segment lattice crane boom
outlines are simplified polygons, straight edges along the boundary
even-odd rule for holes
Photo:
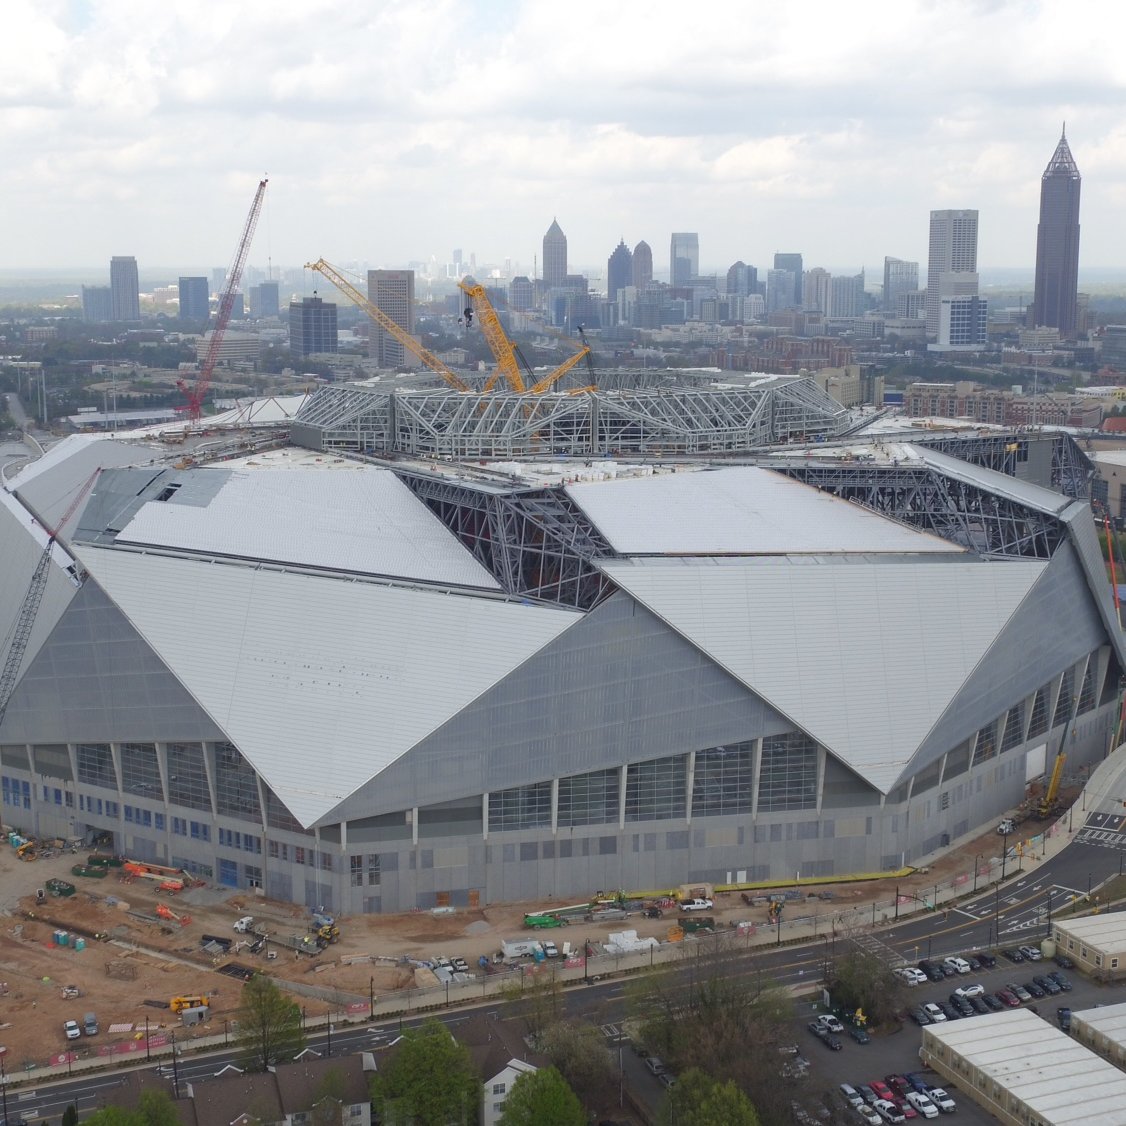
[[[206,354],[194,383],[180,380],[177,385],[187,398],[186,412],[192,421],[198,420],[202,412],[202,403],[211,385],[214,369],[219,357],[222,343],[231,317],[249,250],[261,211],[268,180],[264,177],[259,183],[237,247],[234,259],[228,271],[224,289],[220,297],[215,325],[212,331]]]
[[[533,394],[541,394],[549,390],[566,374],[582,360],[586,359],[593,380],[594,373],[592,359],[592,350],[586,340],[583,330],[579,327],[579,333],[583,343],[582,348],[562,364],[540,380],[530,389]]]
[[[484,387],[484,391],[492,391],[498,375],[503,377],[512,392],[524,393],[527,389],[519,364],[516,348],[507,336],[483,286],[475,282],[469,285],[462,281],[458,281],[459,288],[468,296],[487,343],[497,362],[497,368]]]
[[[371,301],[337,269],[322,258],[314,262],[305,264],[305,268],[321,273],[357,305],[381,328],[392,336],[424,364],[439,375],[449,385],[458,391],[469,392],[473,389],[446,365]]]
[[[2,724],[7,707],[13,694],[49,576],[52,549],[59,536],[74,514],[80,504],[93,486],[101,470],[97,469],[90,477],[72,500],[53,531],[48,529],[48,541],[38,561],[12,630],[11,638],[0,675],[0,724]]]

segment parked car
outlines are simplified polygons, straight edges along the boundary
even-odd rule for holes
[[[645,1064],[648,1069],[654,1076],[658,1076],[667,1070],[666,1066],[662,1060],[655,1056],[650,1056],[646,1058]]]
[[[990,1012],[995,1012],[1000,1011],[1005,1007],[1003,1002],[998,998],[996,994],[990,993],[985,993],[980,999]]]
[[[1069,979],[1062,973],[1058,971],[1054,971],[1047,975],[1048,979],[1055,982],[1062,992],[1068,992],[1072,990],[1072,985]]]
[[[667,1071],[663,1071],[657,1078],[667,1090],[676,1084],[677,1080],[676,1076]]]
[[[907,1101],[923,1118],[937,1118],[940,1112],[936,1105],[927,1094],[911,1091],[906,1096]]]
[[[1075,962],[1063,953],[1057,953],[1052,960],[1061,968],[1071,970],[1075,969]]]
[[[892,1100],[894,1104],[906,1120],[913,1120],[918,1118],[918,1113],[911,1104],[907,1102],[905,1098],[899,1096]]]
[[[81,1029],[77,1021],[73,1020],[68,1020],[64,1022],[64,1032],[66,1040],[72,1040],[80,1038],[81,1034]]]
[[[982,995],[985,991],[984,986],[979,983],[974,983],[969,985],[955,989],[954,993],[959,997],[968,998]]]
[[[938,1023],[946,1021],[946,1015],[940,1006],[937,1003],[931,1002],[922,1006],[922,1012],[924,1012],[931,1023]]]
[[[925,959],[918,963],[918,967],[926,976],[929,981],[942,981],[945,975],[937,964]]]
[[[995,956],[988,952],[980,952],[977,957],[982,967],[986,969],[996,968],[997,960]]]
[[[934,1023],[929,1014],[924,1007],[921,1006],[910,1010],[909,1015],[914,1022],[921,1027]]]
[[[868,1105],[872,1106],[878,1100],[880,1096],[876,1094],[871,1085],[867,1084],[860,1084],[857,1089],[861,1096]]]
[[[856,1108],[864,1105],[864,1100],[857,1088],[848,1083],[841,1083],[838,1088],[839,1092],[846,1103],[854,1108]]]
[[[878,1098],[887,1101],[894,1101],[894,1094],[885,1081],[877,1080],[873,1080],[869,1085],[876,1094]]]
[[[949,1003],[954,1010],[962,1017],[972,1016],[974,1012],[973,1008],[968,999],[961,997],[956,993],[952,993],[949,998]]]
[[[820,1014],[816,1019],[816,1023],[831,1033],[840,1033],[844,1032],[844,1027],[840,1020],[832,1014]]]
[[[885,1122],[891,1124],[897,1124],[905,1122],[905,1117],[898,1107],[891,1100],[881,1099],[874,1104],[874,1108],[883,1120]]]
[[[901,1098],[906,1094],[910,1087],[906,1079],[903,1075],[895,1074],[890,1074],[885,1077],[885,1082],[897,1098]]]
[[[1070,1008],[1065,1006],[1061,1006],[1057,1008],[1057,1020],[1061,1029],[1065,1032],[1069,1032],[1071,1023],[1072,1012]]]
[[[865,1028],[859,1027],[849,1027],[848,1034],[857,1044],[865,1045],[871,1043],[871,1036]]]
[[[821,1039],[827,1049],[840,1052],[843,1048],[843,1042],[837,1037],[830,1033],[826,1033]]]
[[[926,1094],[929,1089],[929,1085],[920,1073],[915,1072],[910,1072],[904,1076],[913,1091]]]
[[[855,1108],[856,1116],[867,1126],[883,1126],[884,1120],[876,1110],[870,1105],[863,1103],[859,1107]]]
[[[955,1009],[948,1001],[941,1001],[937,1003],[948,1021],[958,1019],[961,1015],[960,1011]]]
[[[1002,988],[997,990],[995,995],[1000,1002],[1006,1007],[1017,1007],[1021,1004],[1018,996],[1008,988]]]
[[[1008,948],[1001,951],[1005,958],[1014,963],[1019,963],[1024,961],[1024,957],[1021,951],[1015,948]]]
[[[1023,945],[1018,948],[1023,956],[1030,961],[1040,961],[1042,958],[1042,954],[1039,948],[1031,945]]]
[[[913,967],[897,967],[894,972],[905,984],[912,987],[919,984],[924,984],[929,980],[923,971]]]
[[[985,1002],[984,995],[980,996],[975,996],[968,998],[968,1002],[972,1007],[975,1013],[979,1015],[986,1015],[991,1011],[989,1007]]]
[[[942,964],[944,971],[949,968],[958,974],[967,974],[971,972],[971,968],[968,961],[958,955],[945,958]]]
[[[1049,995],[1058,995],[1062,990],[1058,983],[1052,979],[1050,975],[1046,976],[1037,976],[1032,980]]]
[[[1006,983],[1005,988],[1015,995],[1022,1002],[1027,1002],[1032,1000],[1032,996],[1022,985],[1013,983]]]
[[[1024,989],[1030,994],[1032,998],[1038,999],[1043,998],[1046,994],[1046,990],[1039,985],[1035,979],[1024,982]]]
[[[932,1087],[928,1093],[930,1098],[943,1113],[953,1113],[956,1109],[956,1104],[953,1098],[941,1087]]]
[[[712,910],[714,905],[712,899],[700,898],[691,899],[682,901],[678,905],[681,912],[690,912],[708,910]]]

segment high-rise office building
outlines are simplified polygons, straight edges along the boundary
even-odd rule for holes
[[[937,344],[930,346],[933,350],[978,350],[987,343],[987,302],[978,295],[962,295],[944,295],[940,302]]]
[[[828,314],[830,310],[830,287],[833,279],[829,272],[822,268],[818,267],[804,272],[802,287],[803,298],[802,307],[807,310]]]
[[[338,348],[337,315],[337,305],[326,303],[319,297],[307,297],[289,304],[289,349],[294,355],[305,356],[316,353],[336,352]]]
[[[727,272],[726,291],[727,295],[748,295],[757,292],[757,269],[739,260],[732,265]]]
[[[857,275],[835,275],[830,280],[827,306],[824,310],[829,317],[844,318],[860,316],[865,307],[864,282],[864,271]]]
[[[698,234],[691,232],[676,232],[671,235],[670,246],[670,284],[677,287],[687,286],[699,273],[699,255]]]
[[[546,289],[562,286],[568,273],[567,262],[567,238],[554,218],[552,223],[543,238],[543,282]]]
[[[633,254],[622,239],[610,256],[607,263],[607,295],[609,300],[615,300],[619,289],[633,284]]]
[[[280,305],[279,283],[275,281],[264,281],[257,285],[249,288],[249,311],[252,318],[278,317]]]
[[[801,253],[774,253],[774,269],[792,272],[794,279],[794,288],[791,301],[779,308],[783,308],[789,305],[800,308],[803,303],[803,258]]]
[[[535,286],[531,279],[524,275],[520,275],[513,278],[509,287],[509,307],[515,311],[528,311],[534,308],[535,300]]]
[[[112,291],[110,286],[89,286],[83,285],[81,290],[82,302],[83,320],[92,323],[107,323],[113,319]]]
[[[633,249],[632,277],[632,283],[639,291],[645,288],[651,283],[653,276],[653,262],[652,251],[648,243],[642,239]]]
[[[368,299],[406,333],[413,334],[415,330],[414,317],[414,285],[415,275],[413,270],[368,270]],[[409,353],[402,343],[384,329],[373,326],[369,353],[382,367],[395,367],[407,365]]]
[[[882,298],[881,302],[883,310],[895,314],[898,308],[901,296],[918,290],[918,263],[885,256]]]
[[[1034,299],[1031,313],[1033,326],[1058,327],[1062,339],[1074,339],[1077,331],[1077,280],[1080,230],[1079,219],[1081,177],[1063,132],[1053,155],[1042,176],[1037,244]]]
[[[140,320],[139,289],[138,267],[134,256],[113,256],[110,262],[110,283],[112,306],[112,319],[116,322],[135,322]]]
[[[930,227],[926,307],[926,335],[936,339],[938,335],[941,302],[943,297],[977,295],[976,285],[978,226],[978,210],[939,210],[930,212]],[[971,294],[966,288],[969,278],[956,278],[958,274],[973,275],[973,289]]]
[[[180,277],[178,282],[179,294],[179,315],[181,319],[192,321],[207,321],[210,314],[209,288],[207,277]]]
[[[794,307],[794,299],[795,291],[800,289],[800,282],[796,283],[794,274],[791,270],[777,268],[767,271],[767,290],[765,306],[767,314]]]

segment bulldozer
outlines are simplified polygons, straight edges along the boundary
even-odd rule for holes
[[[33,840],[28,840],[19,846],[16,851],[17,858],[22,861],[33,861],[37,859],[37,842]]]
[[[340,927],[334,924],[327,924],[314,927],[314,932],[315,936],[319,942],[326,945],[334,943],[338,941],[340,936]]]

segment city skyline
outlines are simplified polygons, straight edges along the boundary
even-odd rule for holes
[[[64,267],[97,263],[123,251],[151,263],[228,261],[255,182],[268,172],[272,182],[252,261],[363,260],[372,268],[398,268],[463,247],[490,262],[516,261],[530,274],[547,221],[558,215],[576,266],[603,262],[621,238],[664,249],[672,231],[699,232],[701,270],[724,269],[738,259],[765,269],[775,251],[800,247],[809,263],[878,266],[886,255],[924,262],[930,210],[974,208],[981,213],[980,260],[987,265],[1025,267],[1035,260],[1039,173],[1062,119],[1085,179],[1083,267],[1126,267],[1126,232],[1116,218],[1126,196],[1126,128],[1119,121],[1118,65],[1112,36],[1091,38],[1088,28],[1110,4],[1088,3],[1084,20],[1069,10],[1023,3],[873,4],[864,22],[827,4],[813,21],[805,13],[716,1],[706,20],[686,21],[682,7],[656,0],[646,18],[580,0],[563,24],[540,4],[426,1],[362,10],[339,0],[217,11],[213,20],[174,6],[15,3],[5,41],[0,189],[11,223],[0,268]]]

